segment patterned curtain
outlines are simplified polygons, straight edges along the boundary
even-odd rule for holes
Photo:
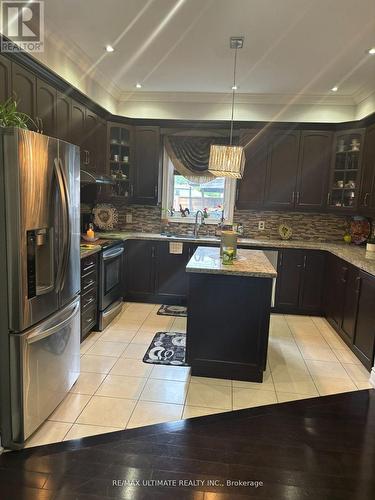
[[[176,171],[193,182],[201,183],[211,181],[215,177],[208,172],[208,166],[211,144],[228,144],[228,137],[223,137],[185,136],[169,135],[164,137],[164,142],[167,153]]]

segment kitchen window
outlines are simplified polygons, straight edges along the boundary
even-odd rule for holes
[[[206,211],[208,216],[204,221],[209,224],[217,224],[221,219],[224,210],[224,218],[228,223],[232,223],[234,204],[236,183],[235,179],[220,177],[212,178],[208,177],[184,176],[176,170],[166,150],[164,151],[163,171],[163,195],[162,200],[163,218],[168,218],[169,222],[195,223],[195,215],[198,210]],[[180,205],[183,209],[187,209],[185,218],[180,211]],[[171,208],[174,212],[173,216]]]

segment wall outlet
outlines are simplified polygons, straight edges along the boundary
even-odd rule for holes
[[[263,221],[259,221],[258,224],[258,230],[262,230],[261,231],[265,230],[265,222]]]
[[[132,222],[132,214],[126,214],[126,223],[131,224]]]

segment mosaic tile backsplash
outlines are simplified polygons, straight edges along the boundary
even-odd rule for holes
[[[279,239],[278,228],[281,223],[286,223],[293,228],[293,239],[329,241],[341,241],[345,231],[347,218],[336,214],[318,213],[311,213],[245,210],[240,211],[236,210],[234,216],[234,223],[241,222],[244,226],[244,236],[249,238],[264,239]],[[112,202],[119,211],[119,229],[130,231],[158,233],[162,230],[161,217],[161,207],[155,207],[135,205],[130,206]],[[193,224],[186,224],[169,222],[167,229],[178,234],[190,232],[193,228]],[[215,225],[206,225],[201,227],[200,234],[215,235]],[[258,231],[258,221],[265,221],[265,231]],[[132,224],[126,223],[126,214],[132,214]]]

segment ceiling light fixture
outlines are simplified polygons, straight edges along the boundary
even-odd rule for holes
[[[375,47],[373,47],[368,50],[368,54],[373,55],[375,55]]]
[[[228,177],[242,179],[245,161],[244,147],[240,146],[233,146],[233,123],[234,117],[235,91],[237,90],[236,81],[237,57],[237,50],[243,47],[244,37],[237,37],[230,37],[230,48],[235,50],[234,57],[233,82],[232,89],[231,125],[230,126],[230,140],[229,145],[211,145],[210,152],[208,171],[215,176],[220,177]]]
[[[338,87],[336,86],[335,86],[331,88],[332,93],[333,92],[337,92],[338,91]]]
[[[138,83],[136,83],[135,87],[139,89],[142,88],[142,83],[141,85],[138,81]]]
[[[114,48],[110,45],[107,45],[105,48],[105,50],[109,53],[110,53],[114,52]]]

